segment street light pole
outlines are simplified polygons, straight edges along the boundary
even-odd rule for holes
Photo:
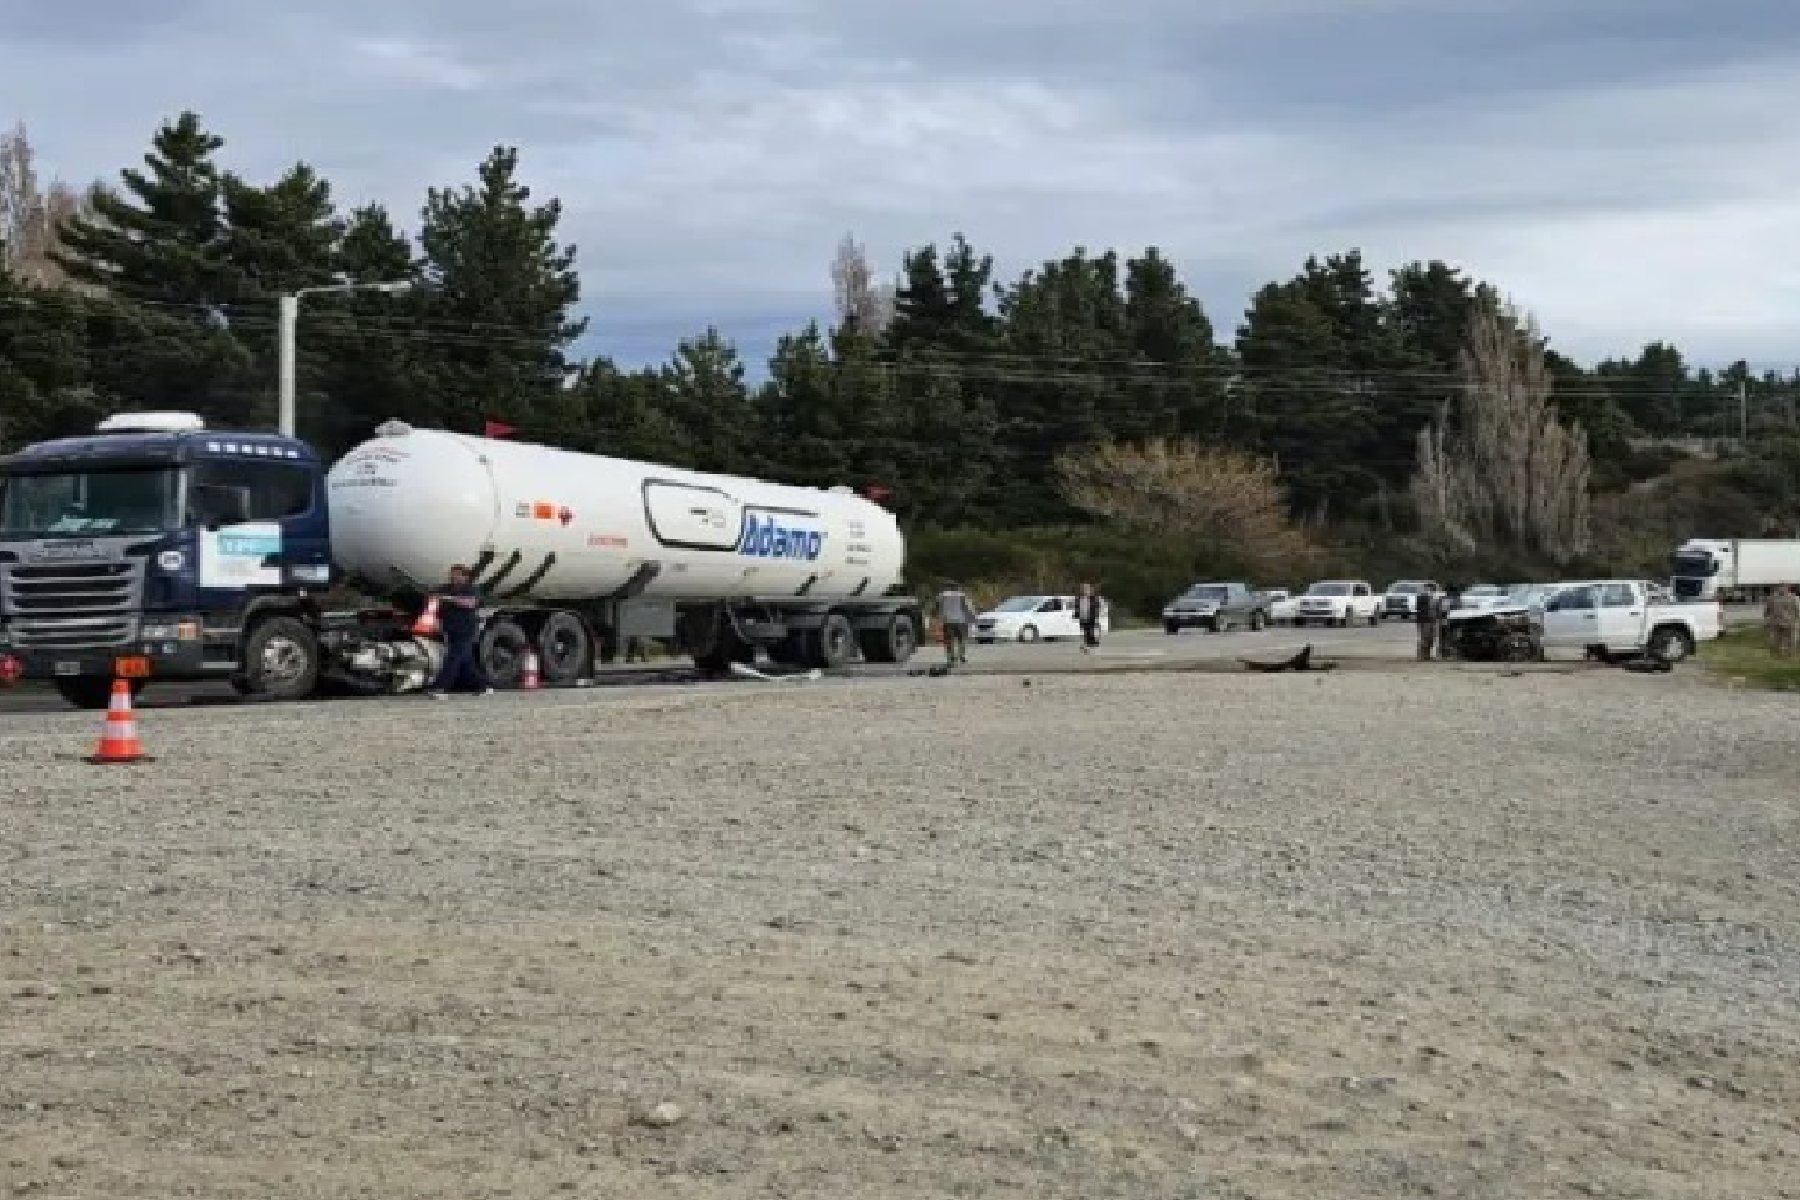
[[[370,291],[392,294],[407,292],[414,285],[409,281],[382,281],[366,283],[352,283],[304,288],[280,296],[278,303],[278,333],[277,356],[278,386],[278,430],[282,436],[295,437],[297,425],[296,403],[297,387],[297,335],[300,299],[309,295]]]

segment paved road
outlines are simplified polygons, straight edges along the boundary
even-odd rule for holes
[[[1415,636],[1411,624],[1394,622],[1375,627],[1294,629],[1285,627],[1217,634],[1194,631],[1172,636],[1155,629],[1120,631],[1109,636],[1091,659],[1083,656],[1076,641],[971,645],[969,672],[1070,668],[1088,661],[1100,668],[1134,662],[1176,664],[1185,661],[1281,658],[1311,643],[1321,657],[1341,658],[1404,658],[1411,654]],[[226,685],[187,686],[170,685],[148,689],[138,706],[150,708],[196,704],[243,704]],[[610,686],[649,682],[674,683],[695,680],[694,673],[680,666],[650,670],[637,666],[614,665],[599,672],[599,682]],[[68,711],[59,697],[43,688],[0,690],[0,714]],[[1727,624],[1739,624],[1761,618],[1755,606],[1734,606],[1726,610]],[[928,667],[941,661],[941,652],[935,644],[922,647],[908,669]],[[896,668],[855,668],[847,674],[861,677],[894,675]],[[331,700],[326,703],[377,703],[369,700]]]

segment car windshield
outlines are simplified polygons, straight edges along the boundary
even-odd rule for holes
[[[1229,592],[1228,588],[1216,585],[1195,585],[1182,594],[1182,598],[1193,600],[1222,601],[1228,598]]]
[[[1311,596],[1340,596],[1350,594],[1353,586],[1347,583],[1331,582],[1322,583],[1316,583],[1309,588],[1307,594]]]
[[[1467,590],[1463,595],[1471,597],[1485,597],[1506,595],[1505,590],[1495,585],[1476,585]]]
[[[992,611],[1000,613],[1008,613],[1029,612],[1035,610],[1042,602],[1045,597],[1037,596],[1021,596],[1007,599],[995,607]]]
[[[1392,585],[1389,589],[1389,594],[1415,594],[1423,590],[1423,585],[1415,582],[1400,582]]]
[[[7,478],[0,502],[0,537],[64,537],[161,532],[179,527],[177,469],[171,468],[141,468],[15,475]]]

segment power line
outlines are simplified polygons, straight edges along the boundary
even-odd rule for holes
[[[1142,358],[1101,358],[991,350],[928,350],[915,357],[903,349],[880,347],[861,358],[828,360],[834,369],[867,371],[887,381],[914,377],[960,383],[1122,388],[1167,393],[1207,390],[1255,399],[1325,398],[1349,407],[1360,400],[1376,405],[1400,392],[1437,392],[1442,399],[1482,389],[1464,376],[1439,369],[1299,367],[1272,364],[1188,363]],[[542,351],[547,341],[500,322],[378,311],[349,312],[338,306],[319,306],[305,318],[314,329],[336,337],[367,337],[423,347]],[[1650,381],[1597,377],[1588,372],[1578,383],[1563,382],[1554,388],[1551,398],[1564,401],[1701,400],[1737,404],[1740,384],[1716,382],[1704,393],[1692,379],[1674,387]],[[223,318],[223,332],[274,336],[278,324],[267,306],[240,302],[215,305],[126,296],[127,302],[154,312]],[[1800,383],[1758,381],[1745,389],[1745,399],[1769,400],[1771,388],[1781,389],[1775,399]],[[626,379],[655,374],[668,363],[619,372]]]

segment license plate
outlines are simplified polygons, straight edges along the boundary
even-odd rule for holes
[[[78,676],[81,672],[80,664],[75,662],[57,662],[53,669],[56,676]]]
[[[137,679],[148,678],[151,673],[151,662],[146,656],[120,657],[114,660],[115,677],[127,679]]]

